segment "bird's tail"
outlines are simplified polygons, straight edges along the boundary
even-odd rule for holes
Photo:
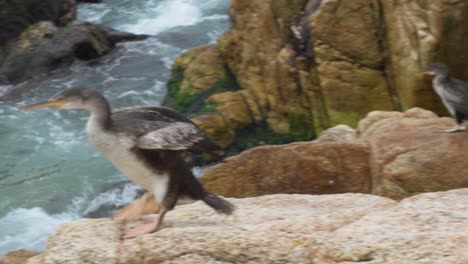
[[[205,192],[205,194],[203,198],[202,199],[207,205],[211,207],[219,213],[225,214],[228,215],[232,214],[235,209],[235,206],[231,203],[226,200],[211,193],[207,192]]]

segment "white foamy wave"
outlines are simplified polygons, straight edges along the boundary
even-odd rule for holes
[[[72,221],[74,219],[78,218],[78,215],[64,213],[56,215],[49,215],[41,208],[33,208],[29,209],[19,208],[10,212],[4,217],[0,219],[0,237],[2,238],[0,241],[0,256],[10,251],[20,249],[43,250],[47,240],[48,236],[52,234],[57,226],[64,223]]]
[[[137,197],[140,187],[134,184],[129,183],[124,186],[123,190],[116,188],[104,193],[102,193],[95,197],[87,206],[84,212],[84,215],[93,212],[106,205],[124,206],[132,202]]]
[[[124,30],[134,33],[143,34],[156,34],[167,29],[179,26],[187,26],[196,24],[202,20],[202,12],[200,8],[185,0],[173,0],[161,2],[151,13],[150,16],[155,18],[148,18],[140,19],[136,24],[125,27]]]
[[[216,14],[218,15],[213,15],[204,17],[203,16],[202,21],[206,21],[219,20],[225,20],[229,19],[229,16],[227,15],[222,15]]]
[[[13,86],[11,85],[6,85],[4,86],[0,86],[0,97],[5,95],[13,89]]]
[[[110,9],[106,4],[100,3],[88,4],[82,3],[77,10],[77,18],[80,20],[92,22],[97,23],[101,22],[103,17],[107,15],[111,10]]]
[[[209,166],[197,166],[199,167],[194,167],[193,166],[192,171],[196,178],[200,178],[205,172],[207,170]]]
[[[114,188],[106,192],[99,194],[93,198],[86,191],[84,195],[74,198],[65,213],[50,215],[43,209],[38,207],[29,209],[20,208],[10,211],[7,215],[0,219],[0,256],[10,251],[21,249],[25,249],[41,251],[44,250],[48,237],[53,233],[58,225],[70,222],[83,216],[91,212],[94,212],[107,205],[116,206],[123,206],[128,204],[134,200],[138,196],[139,186],[127,182],[123,188]]]

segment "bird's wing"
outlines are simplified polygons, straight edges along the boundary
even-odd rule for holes
[[[468,115],[468,84],[463,81],[456,79],[452,78],[445,86],[444,92],[444,96],[448,103],[452,105],[456,111],[465,114],[463,115]]]
[[[167,107],[157,106],[138,106],[136,107],[127,107],[115,109],[112,114],[113,119],[133,117],[131,118],[136,119],[140,119],[148,121],[155,121],[172,122],[177,121],[189,123],[194,123],[190,119],[172,109]]]
[[[193,145],[198,142],[204,139],[204,135],[197,127],[190,123],[180,122],[171,122],[173,123],[168,123],[163,127],[153,130],[145,134],[138,138],[137,146],[141,148],[148,149],[161,149],[180,150],[189,149]]]
[[[222,153],[222,148],[215,142],[202,132],[200,128],[189,119],[173,110],[166,107],[133,107],[131,108],[123,108],[115,110],[112,115],[112,120],[116,123],[118,128],[136,137],[136,146],[143,149],[187,150],[194,153],[201,153],[206,152],[216,154]]]

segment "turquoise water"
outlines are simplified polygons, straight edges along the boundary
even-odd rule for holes
[[[120,44],[112,53],[94,62],[76,62],[66,69],[61,69],[40,80],[35,80],[15,86],[0,86],[0,255],[12,250],[23,248],[42,250],[48,237],[56,225],[84,216],[108,205],[123,205],[133,200],[139,188],[130,183],[106,160],[88,144],[84,130],[87,114],[78,110],[63,111],[41,110],[22,113],[16,110],[23,105],[44,100],[63,88],[77,86],[93,87],[102,91],[114,107],[133,105],[159,105],[167,92],[165,85],[169,77],[171,64],[176,56],[191,47],[203,44],[212,43],[229,27],[227,12],[229,0],[109,0],[99,4],[80,4],[78,19],[99,23],[129,32],[151,34],[147,40]]]

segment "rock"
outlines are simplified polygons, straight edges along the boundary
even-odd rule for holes
[[[335,231],[323,245],[320,240],[313,239],[318,246],[310,250],[325,260],[332,260],[332,263],[353,263],[357,262],[376,263],[466,263],[468,259],[466,252],[466,243],[468,239],[468,233],[463,231],[468,224],[467,204],[462,201],[468,196],[468,189],[460,189],[447,192],[429,193],[411,197],[402,201],[396,206],[385,209],[380,212],[368,214],[357,221]]]
[[[184,78],[181,84],[179,93],[198,94],[210,88],[218,82],[226,79],[226,74],[224,68],[224,62],[220,58],[220,54],[216,47],[212,46],[200,46],[201,53],[194,55],[184,70]],[[182,58],[176,59],[176,66],[178,61],[186,58]]]
[[[310,44],[313,49],[316,65],[314,70],[318,73],[320,90],[325,103],[323,107],[327,107],[322,112],[327,112],[330,124],[344,124],[353,126],[368,112],[374,110],[394,110],[391,91],[388,84],[386,73],[381,71],[385,66],[383,48],[379,35],[386,34],[382,30],[384,24],[380,16],[381,6],[375,1],[348,1],[330,0],[320,2],[320,6],[314,12],[310,11]]]
[[[245,91],[243,95],[249,107],[249,111],[253,117],[254,123],[259,124],[264,120],[273,131],[280,134],[305,135],[310,138],[314,135],[312,111],[313,89],[300,82],[302,69],[295,62],[297,54],[290,46],[290,29],[294,22],[295,18],[303,9],[306,1],[287,1],[256,0],[252,1],[233,1],[229,13],[234,26],[219,40],[217,45],[228,67],[241,87]],[[309,78],[303,83],[310,83]]]
[[[252,123],[254,118],[249,111],[248,103],[246,102],[242,93],[236,92],[224,92],[215,94],[209,97],[208,100],[216,105],[216,111],[222,115],[226,120],[227,124],[231,125],[233,127],[242,127],[248,124]]]
[[[347,141],[356,140],[357,138],[356,130],[346,125],[338,125],[336,126],[328,129],[322,132],[321,136],[316,140],[319,142],[332,142]]]
[[[168,84],[169,90],[169,96],[164,104],[193,117],[194,121],[208,134],[224,147],[228,153],[236,153],[248,147],[258,145],[260,141],[265,144],[272,143],[286,143],[296,140],[310,138],[311,130],[305,133],[300,129],[293,134],[288,124],[284,124],[281,129],[277,123],[277,128],[288,133],[277,133],[267,126],[262,118],[261,109],[257,107],[257,100],[250,90],[239,90],[237,82],[227,68],[219,50],[214,46],[207,45],[194,48],[177,57],[173,66],[171,79]],[[295,128],[301,128],[306,119],[302,118],[306,115],[299,108],[288,117]],[[254,123],[256,127],[249,128]]]
[[[71,0],[12,0],[8,1],[0,1],[0,47],[6,44],[8,41],[13,39],[29,26],[40,21],[49,21],[58,26],[63,26],[71,22],[75,18],[76,10],[75,1]]]
[[[397,119],[403,117],[403,113],[395,111],[372,111],[367,114],[365,118],[361,119],[358,123],[358,127],[357,130],[358,134],[361,134],[369,129],[375,123],[381,120],[389,118],[395,118]]]
[[[32,258],[32,257],[37,255],[41,253],[40,252],[27,250],[21,249],[23,250],[18,250],[10,252],[5,255],[0,257],[0,264],[23,264],[27,263],[28,259]]]
[[[231,89],[228,78],[229,77],[225,70],[225,66],[217,48],[211,45],[204,45],[192,49],[182,54],[176,58],[173,66],[171,79],[168,84],[170,98],[164,103],[178,110],[183,112],[202,111],[203,104],[200,104],[199,101],[203,101],[214,93]]]
[[[208,190],[228,197],[246,197],[277,193],[301,193],[316,194],[350,192],[372,193],[396,199],[400,199],[423,192],[442,191],[458,188],[468,188],[468,179],[466,175],[468,155],[464,149],[464,144],[468,144],[468,138],[465,133],[442,133],[442,131],[453,127],[455,121],[450,118],[440,118],[432,112],[419,108],[413,108],[403,113],[379,111],[372,112],[360,121],[357,132],[348,126],[340,125],[326,130],[316,141],[295,143],[284,145],[255,147],[236,156],[228,158],[207,170],[201,181]]]
[[[468,235],[465,231],[468,227],[468,206],[465,201],[468,197],[468,188],[448,192],[430,193],[409,198],[397,203],[389,199],[365,194],[311,195],[286,195],[282,194],[240,199],[228,199],[238,207],[235,214],[228,217],[217,214],[201,202],[180,206],[167,214],[161,231],[120,242],[120,227],[117,223],[107,219],[83,219],[59,226],[55,234],[49,239],[45,252],[29,260],[28,264],[81,263],[284,263],[346,263],[363,262],[379,264],[392,263],[467,263],[466,246]]]
[[[228,126],[238,129],[266,125],[276,133],[303,139],[312,139],[325,129],[338,124],[353,126],[370,111],[402,111],[415,107],[422,107],[443,115],[447,114],[431,86],[431,81],[418,74],[421,69],[432,62],[442,62],[448,64],[455,77],[468,81],[468,56],[464,51],[468,41],[468,28],[463,26],[468,20],[468,1],[444,0],[432,5],[415,1],[386,1],[364,0],[352,1],[330,0],[297,0],[293,1],[279,0],[234,0],[229,11],[232,23],[232,28],[221,37],[215,47],[219,60],[213,65],[222,65],[238,84],[238,88],[230,98],[243,97],[242,107],[248,111],[238,111],[241,104],[233,104],[231,100],[218,100],[216,110],[231,114],[226,120]],[[196,79],[205,74],[198,71],[184,75],[185,80]],[[197,82],[197,90],[207,89],[212,83]],[[249,113],[250,120],[245,118],[245,112]],[[213,70],[206,69],[206,75]]]
[[[16,52],[21,53],[34,48],[40,45],[44,40],[52,38],[57,32],[58,28],[50,21],[41,21],[30,26],[20,34],[20,35],[16,40],[15,46]]]
[[[196,124],[208,135],[223,147],[227,147],[233,142],[234,138],[234,132],[232,128],[228,125],[226,123],[225,119],[221,115],[217,114],[206,114],[191,120]]]
[[[100,3],[103,1],[101,0],[77,0],[77,2],[90,3]]]
[[[230,197],[246,197],[278,193],[296,193],[319,194],[353,192],[370,193],[370,170],[368,162],[369,152],[367,144],[359,139],[354,141],[324,142],[303,142],[277,146],[269,146],[257,147],[244,152],[237,156],[229,157],[219,164],[209,168],[200,180],[206,189],[211,192]]]
[[[214,93],[216,98],[221,97],[215,93],[237,89],[236,83],[226,71],[224,63],[220,56],[218,49],[214,46],[210,45],[205,45],[194,48],[182,54],[176,58],[173,66],[171,79],[168,83],[168,92],[170,96],[165,100],[164,105],[167,105],[183,113],[190,115],[194,113],[201,115],[193,119],[196,124],[222,146],[227,147],[233,142],[235,125],[229,120],[233,115],[230,110],[234,110],[227,106],[221,104],[211,97]]]
[[[373,193],[386,196],[392,198],[399,199],[423,192],[440,191],[468,187],[468,177],[466,177],[468,154],[464,147],[468,142],[468,138],[465,133],[443,133],[442,131],[453,127],[455,123],[452,118],[440,118],[430,112],[420,109],[411,109],[399,117],[380,119],[365,129],[361,128],[361,139],[369,143],[371,150],[371,166],[373,170]],[[369,113],[370,119],[374,119],[377,114]],[[359,123],[369,123],[365,118]],[[394,112],[389,114],[395,116]]]
[[[144,39],[147,35],[136,35],[115,30],[109,28],[88,23],[73,23],[63,28],[57,28],[50,22],[40,22],[31,26],[22,33],[16,42],[16,46],[9,53],[3,62],[0,66],[0,75],[9,83],[14,84],[50,71],[60,66],[67,65],[77,59],[82,60],[88,60],[96,58],[109,52],[117,42],[122,41]]]

